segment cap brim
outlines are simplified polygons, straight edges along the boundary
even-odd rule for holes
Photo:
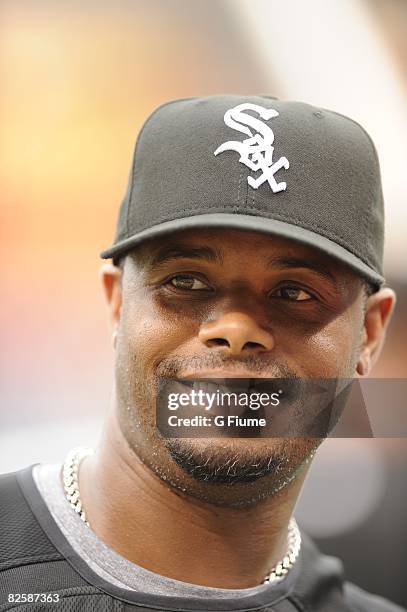
[[[183,230],[197,228],[228,228],[259,232],[284,237],[318,249],[347,265],[360,275],[379,288],[386,279],[355,255],[337,243],[313,231],[289,223],[263,217],[240,214],[222,213],[213,214],[205,214],[168,221],[151,227],[113,245],[100,254],[101,258],[106,259],[112,258],[117,259],[125,254],[144,241]]]

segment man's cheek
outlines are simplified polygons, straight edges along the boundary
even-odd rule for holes
[[[122,332],[122,337],[128,351],[133,354],[138,363],[146,373],[150,372],[154,373],[157,364],[171,353],[177,350],[189,340],[198,334],[199,326],[191,320],[186,321],[176,316],[169,316],[163,317],[155,308],[141,308],[137,313],[132,313],[123,321]]]
[[[309,362],[310,376],[315,377],[317,376],[322,378],[336,376],[338,373],[338,369],[340,366],[341,356],[343,352],[341,348],[338,346],[333,337],[328,334],[320,334],[310,338],[306,342],[308,352],[311,357]]]
[[[354,353],[354,346],[352,329],[338,329],[325,330],[321,333],[310,337],[304,340],[304,346],[306,351],[309,356],[309,361],[307,365],[307,372],[310,377],[333,378],[342,376],[347,377],[352,373]]]

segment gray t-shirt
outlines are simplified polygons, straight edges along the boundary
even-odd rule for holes
[[[125,589],[156,595],[169,595],[185,597],[201,598],[205,600],[214,599],[223,599],[253,595],[271,587],[273,585],[261,585],[246,589],[226,589],[206,587],[174,580],[150,571],[126,559],[105,544],[81,519],[68,502],[65,496],[61,480],[62,464],[41,464],[33,467],[33,476],[36,484],[49,510],[58,526],[77,554],[90,566],[92,570],[108,582]]]
[[[173,580],[155,574],[128,561],[107,547],[80,519],[65,499],[60,478],[61,465],[28,466],[16,472],[0,476],[0,610],[8,610],[20,601],[34,601],[33,596],[43,597],[43,601],[58,601],[58,610],[65,612],[76,610],[91,612],[124,612],[153,610],[167,612],[244,612],[258,610],[266,612],[357,612],[407,612],[401,608],[380,597],[370,594],[344,579],[343,566],[339,560],[322,554],[303,530],[300,557],[285,578],[277,583],[241,590],[209,588]],[[35,609],[29,604],[18,608]]]

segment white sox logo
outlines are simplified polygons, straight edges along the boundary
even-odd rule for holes
[[[274,193],[285,190],[287,186],[286,182],[277,182],[274,176],[280,168],[289,169],[289,162],[286,157],[281,157],[273,164],[274,143],[274,134],[272,129],[262,121],[245,112],[249,110],[255,111],[263,120],[269,120],[280,115],[275,109],[268,109],[252,103],[244,103],[227,110],[224,116],[225,124],[232,128],[250,136],[241,142],[237,141],[229,141],[222,144],[214,151],[215,156],[227,150],[237,151],[240,155],[239,161],[255,172],[262,171],[261,175],[256,179],[251,176],[247,177],[247,182],[255,190],[267,180]],[[252,128],[256,133],[253,133]]]

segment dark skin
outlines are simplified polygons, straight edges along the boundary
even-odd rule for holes
[[[125,259],[123,270],[107,263],[102,269],[102,281],[110,312],[116,356],[112,406],[100,445],[94,455],[83,460],[79,482],[84,507],[92,529],[108,545],[129,560],[160,574],[186,582],[221,588],[246,588],[256,586],[285,552],[287,527],[313,455],[321,440],[309,438],[263,439],[179,440],[178,454],[204,470],[206,480],[190,474],[181,460],[174,460],[173,447],[156,433],[154,391],[157,376],[193,377],[280,377],[323,378],[366,376],[379,356],[395,301],[394,291],[385,287],[367,299],[360,279],[350,269],[318,251],[286,239],[237,230],[190,230],[145,243]],[[230,476],[230,482],[218,482],[210,478],[219,473]],[[250,480],[241,478],[251,470]]]

